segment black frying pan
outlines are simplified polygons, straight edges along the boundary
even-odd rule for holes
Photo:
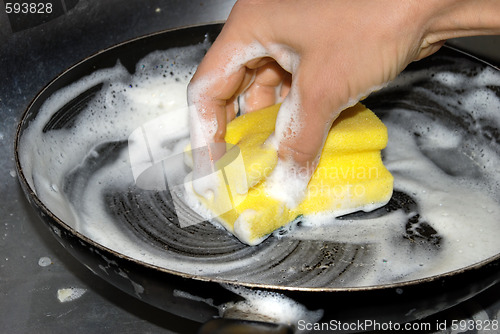
[[[118,60],[132,76],[137,70],[139,61],[152,52],[213,41],[221,29],[220,23],[167,31],[150,35],[121,44],[89,57],[58,76],[37,95],[22,118],[16,137],[16,162],[21,185],[30,203],[64,247],[92,271],[122,290],[166,311],[203,323],[218,317],[257,320],[267,323],[250,322],[254,330],[284,332],[300,326],[293,322],[290,327],[274,325],[274,318],[240,309],[237,304],[256,291],[263,291],[288,301],[293,301],[314,313],[313,320],[325,323],[334,320],[345,323],[369,320],[385,323],[405,323],[418,320],[464,301],[498,282],[500,278],[500,254],[496,254],[466,266],[436,275],[366,286],[352,285],[367,267],[360,265],[372,261],[369,244],[316,240],[296,240],[292,238],[272,236],[258,247],[245,246],[228,234],[206,222],[184,228],[180,228],[171,193],[164,190],[147,190],[131,187],[126,190],[109,190],[102,200],[117,227],[125,231],[129,238],[158,255],[215,268],[229,262],[246,264],[204,274],[171,268],[132,257],[100,243],[82,232],[75,222],[63,220],[55,214],[58,210],[37,196],[40,191],[33,188],[32,180],[38,172],[25,163],[22,141],[27,131],[35,122],[44,103],[59,90],[99,70],[114,67]],[[443,119],[481,139],[500,153],[499,128],[464,110],[453,110],[439,99],[440,94],[460,97],[468,88],[452,89],[420,73],[461,72],[473,79],[488,65],[454,50],[444,49],[436,55],[412,65],[404,73],[411,84],[395,84],[371,96],[365,103],[383,119],[393,109],[404,108],[427,114],[436,121]],[[418,221],[419,206],[412,194],[397,189],[388,205],[371,213],[356,213],[340,218],[360,222],[399,211],[411,216],[404,224],[400,236],[410,244],[439,252],[441,237],[429,222]],[[79,197],[89,178],[127,147],[126,139],[102,142],[65,178],[64,195],[73,211],[84,210],[79,204]],[[37,129],[41,135],[53,132],[71,130],[75,121],[93,99],[97,99],[107,83],[98,82],[67,99],[65,104],[55,109],[52,116]],[[492,91],[500,98],[500,72],[493,72],[493,82],[480,87]],[[211,331],[213,327],[234,326],[232,322],[208,322],[204,330]],[[435,100],[422,93],[423,89],[435,92]],[[249,258],[260,258],[259,264],[246,265]],[[41,141],[33,140],[32,145],[44,145]],[[488,131],[479,131],[481,126]],[[448,168],[449,173],[457,172]]]

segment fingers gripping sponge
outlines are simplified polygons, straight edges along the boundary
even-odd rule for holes
[[[273,231],[293,221],[299,216],[326,213],[337,216],[361,210],[370,211],[386,204],[392,195],[393,185],[393,177],[383,165],[380,152],[387,144],[387,129],[374,113],[360,103],[342,112],[332,126],[327,138],[317,167],[309,183],[303,200],[296,208],[288,208],[285,204],[270,196],[266,191],[266,179],[276,166],[278,158],[276,149],[265,142],[272,133],[280,105],[273,106],[240,116],[228,124],[225,138],[227,143],[237,146],[240,151],[246,175],[246,186],[243,191],[235,191],[228,180],[237,179],[231,176],[231,169],[225,169],[225,178],[220,179],[219,188],[232,192],[230,208],[217,215],[217,221],[243,242],[250,245],[259,244]],[[220,199],[217,195],[211,198],[199,196],[200,201],[209,210],[220,210]]]

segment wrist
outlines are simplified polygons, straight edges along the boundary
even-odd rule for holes
[[[444,41],[451,38],[479,35],[487,35],[500,34],[500,0],[431,0],[423,2],[424,10],[427,20],[424,39],[426,44],[430,45]]]

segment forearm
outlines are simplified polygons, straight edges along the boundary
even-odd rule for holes
[[[500,0],[434,0],[428,0],[425,5],[430,14],[430,18],[427,27],[425,41],[428,45],[452,38],[479,35],[489,35],[500,34]]]

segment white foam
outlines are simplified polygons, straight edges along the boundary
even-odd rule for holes
[[[78,299],[86,293],[87,291],[86,289],[70,287],[71,288],[64,288],[58,289],[57,293],[57,297],[60,302],[63,303],[69,302]]]
[[[464,76],[458,75],[455,73],[445,71],[435,74],[434,79],[435,80],[440,82],[444,85],[454,87],[461,88],[464,86],[466,79]]]
[[[238,312],[238,314],[246,314],[250,317],[256,317],[250,320],[261,320],[291,325],[295,325],[301,320],[310,323],[315,323],[322,318],[324,310],[309,310],[303,305],[281,294],[250,289],[239,286],[225,285],[225,288],[243,297],[244,301],[223,304],[220,309],[221,316],[231,312]]]
[[[283,203],[289,208],[295,208],[305,197],[307,185],[309,181],[309,175],[301,175],[298,167],[291,161],[278,160],[278,163],[266,180],[266,191],[269,195]]]
[[[41,257],[38,262],[38,265],[42,267],[44,267],[48,266],[52,264],[52,260],[48,257]]]

